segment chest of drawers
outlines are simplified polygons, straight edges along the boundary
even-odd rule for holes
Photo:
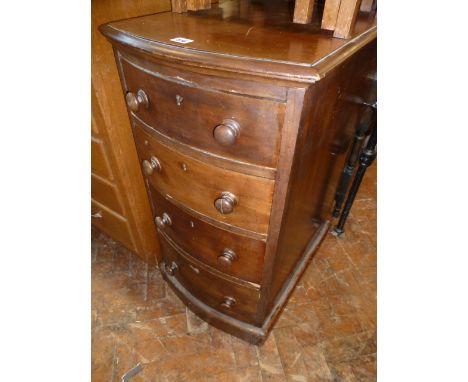
[[[257,12],[242,12],[242,2],[230,2],[227,6],[193,14],[164,13],[111,23],[101,27],[101,31],[112,43],[133,130],[133,134],[157,228],[163,259],[159,266],[166,281],[191,310],[213,325],[253,343],[264,341],[302,273],[328,230],[336,184],[361,108],[348,100],[352,97],[364,97],[368,85],[365,78],[376,65],[376,29],[364,23],[358,24],[354,38],[348,41],[335,39],[308,26],[298,26],[284,20],[291,14],[281,12],[262,18],[266,11],[253,5]],[[181,43],[180,36],[189,43]]]

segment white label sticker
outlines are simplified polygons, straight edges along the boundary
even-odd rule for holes
[[[189,39],[181,37],[176,37],[178,38],[174,38],[169,41],[172,41],[177,42],[183,44],[187,44],[193,42],[194,40]]]

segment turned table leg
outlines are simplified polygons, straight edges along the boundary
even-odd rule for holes
[[[359,166],[352,184],[338,223],[332,232],[336,236],[340,236],[344,231],[344,227],[363,178],[367,169],[373,162],[376,156],[377,134],[377,107],[375,103],[372,107],[372,119],[370,127],[371,130],[371,134],[365,148],[362,153],[359,160]]]

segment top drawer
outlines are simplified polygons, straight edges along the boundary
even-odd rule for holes
[[[192,82],[166,77],[156,73],[150,73],[145,69],[136,67],[124,58],[120,58],[127,103],[134,114],[146,123],[162,133],[181,142],[223,157],[256,165],[272,168],[276,167],[281,129],[283,121],[285,104],[280,102],[267,99],[230,94],[223,91],[199,87]],[[141,96],[137,97],[139,91],[145,92]]]

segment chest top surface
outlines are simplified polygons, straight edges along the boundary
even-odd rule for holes
[[[292,19],[293,8],[290,3],[273,1],[263,4],[241,1],[229,1],[214,5],[210,10],[184,14],[168,12],[114,22],[102,26],[101,31],[110,39],[121,44],[137,48],[152,54],[188,61],[196,61],[210,66],[227,67],[235,67],[240,71],[250,72],[258,74],[267,70],[269,76],[286,78],[309,82],[313,82],[325,75],[327,70],[343,60],[355,51],[376,38],[376,27],[373,21],[361,15],[358,19],[353,37],[348,40],[333,38],[332,32],[320,29],[318,19],[307,25],[293,24]]]

